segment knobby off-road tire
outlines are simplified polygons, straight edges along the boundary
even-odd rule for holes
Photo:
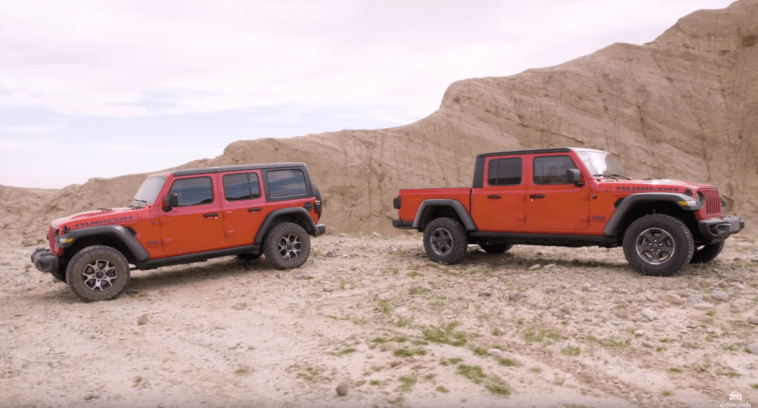
[[[635,269],[645,275],[652,276],[671,276],[689,263],[694,251],[694,244],[692,235],[688,228],[679,220],[671,216],[659,214],[654,214],[641,217],[633,222],[625,232],[623,243],[624,254],[630,265]]]
[[[694,252],[690,263],[705,263],[710,261],[716,258],[720,254],[723,249],[725,242],[724,241],[717,243],[703,246],[699,249],[696,249]]]
[[[463,226],[457,220],[447,217],[443,217],[432,220],[426,227],[424,231],[424,246],[427,253],[431,260],[447,264],[454,264],[459,262],[464,256],[466,252],[468,244],[467,237]]]
[[[514,244],[479,244],[480,248],[484,250],[487,254],[501,254],[506,252],[512,248]]]
[[[124,255],[115,249],[107,246],[91,246],[83,249],[74,256],[69,263],[66,272],[66,280],[72,292],[86,302],[112,299],[118,295],[128,284],[130,277],[129,265]]]
[[[268,232],[264,241],[264,253],[267,261],[276,269],[290,269],[299,267],[308,259],[310,251],[310,243],[308,234],[302,227],[294,223],[286,222],[275,226]]]

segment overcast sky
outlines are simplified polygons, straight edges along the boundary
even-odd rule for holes
[[[93,178],[154,171],[221,154],[228,143],[242,139],[297,136],[328,131],[393,127],[418,120],[437,110],[446,87],[456,80],[476,77],[513,75],[530,68],[551,66],[585,55],[616,42],[639,44],[651,41],[691,11],[727,7],[730,1],[716,0],[600,1],[306,1],[56,1],[2,0],[0,7],[0,184],[26,187],[59,188]]]

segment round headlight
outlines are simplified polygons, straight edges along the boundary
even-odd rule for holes
[[[703,205],[705,204],[705,197],[703,193],[702,192],[698,192],[698,204],[702,206]]]

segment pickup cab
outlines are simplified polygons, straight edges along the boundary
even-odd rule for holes
[[[632,267],[646,275],[671,275],[691,262],[709,262],[721,252],[726,238],[744,228],[744,222],[739,216],[722,216],[723,200],[715,186],[674,180],[632,180],[616,156],[604,151],[582,148],[550,148],[481,154],[476,157],[472,188],[401,189],[392,203],[399,216],[392,223],[397,228],[414,229],[424,233],[424,247],[431,260],[446,263],[457,263],[464,257],[469,244],[477,244],[487,253],[503,253],[516,244],[566,246],[570,247],[595,246],[608,248],[622,246],[627,260]]]

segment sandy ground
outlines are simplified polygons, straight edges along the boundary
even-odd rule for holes
[[[741,392],[741,402],[758,406],[758,355],[748,351],[758,343],[758,326],[746,321],[758,313],[758,245],[752,236],[731,237],[723,254],[711,264],[687,267],[673,278],[643,277],[627,266],[621,250],[552,248],[517,246],[504,255],[487,255],[473,245],[461,265],[447,266],[431,263],[423,251],[420,233],[401,238],[328,235],[312,240],[313,254],[302,268],[283,272],[270,268],[263,258],[246,264],[231,257],[196,264],[133,272],[129,288],[114,301],[82,304],[65,285],[34,269],[28,259],[33,247],[4,246],[0,258],[0,407],[448,407],[607,407],[611,406],[716,407],[729,402],[731,392]],[[335,390],[342,382],[349,385],[347,396],[339,396]]]

